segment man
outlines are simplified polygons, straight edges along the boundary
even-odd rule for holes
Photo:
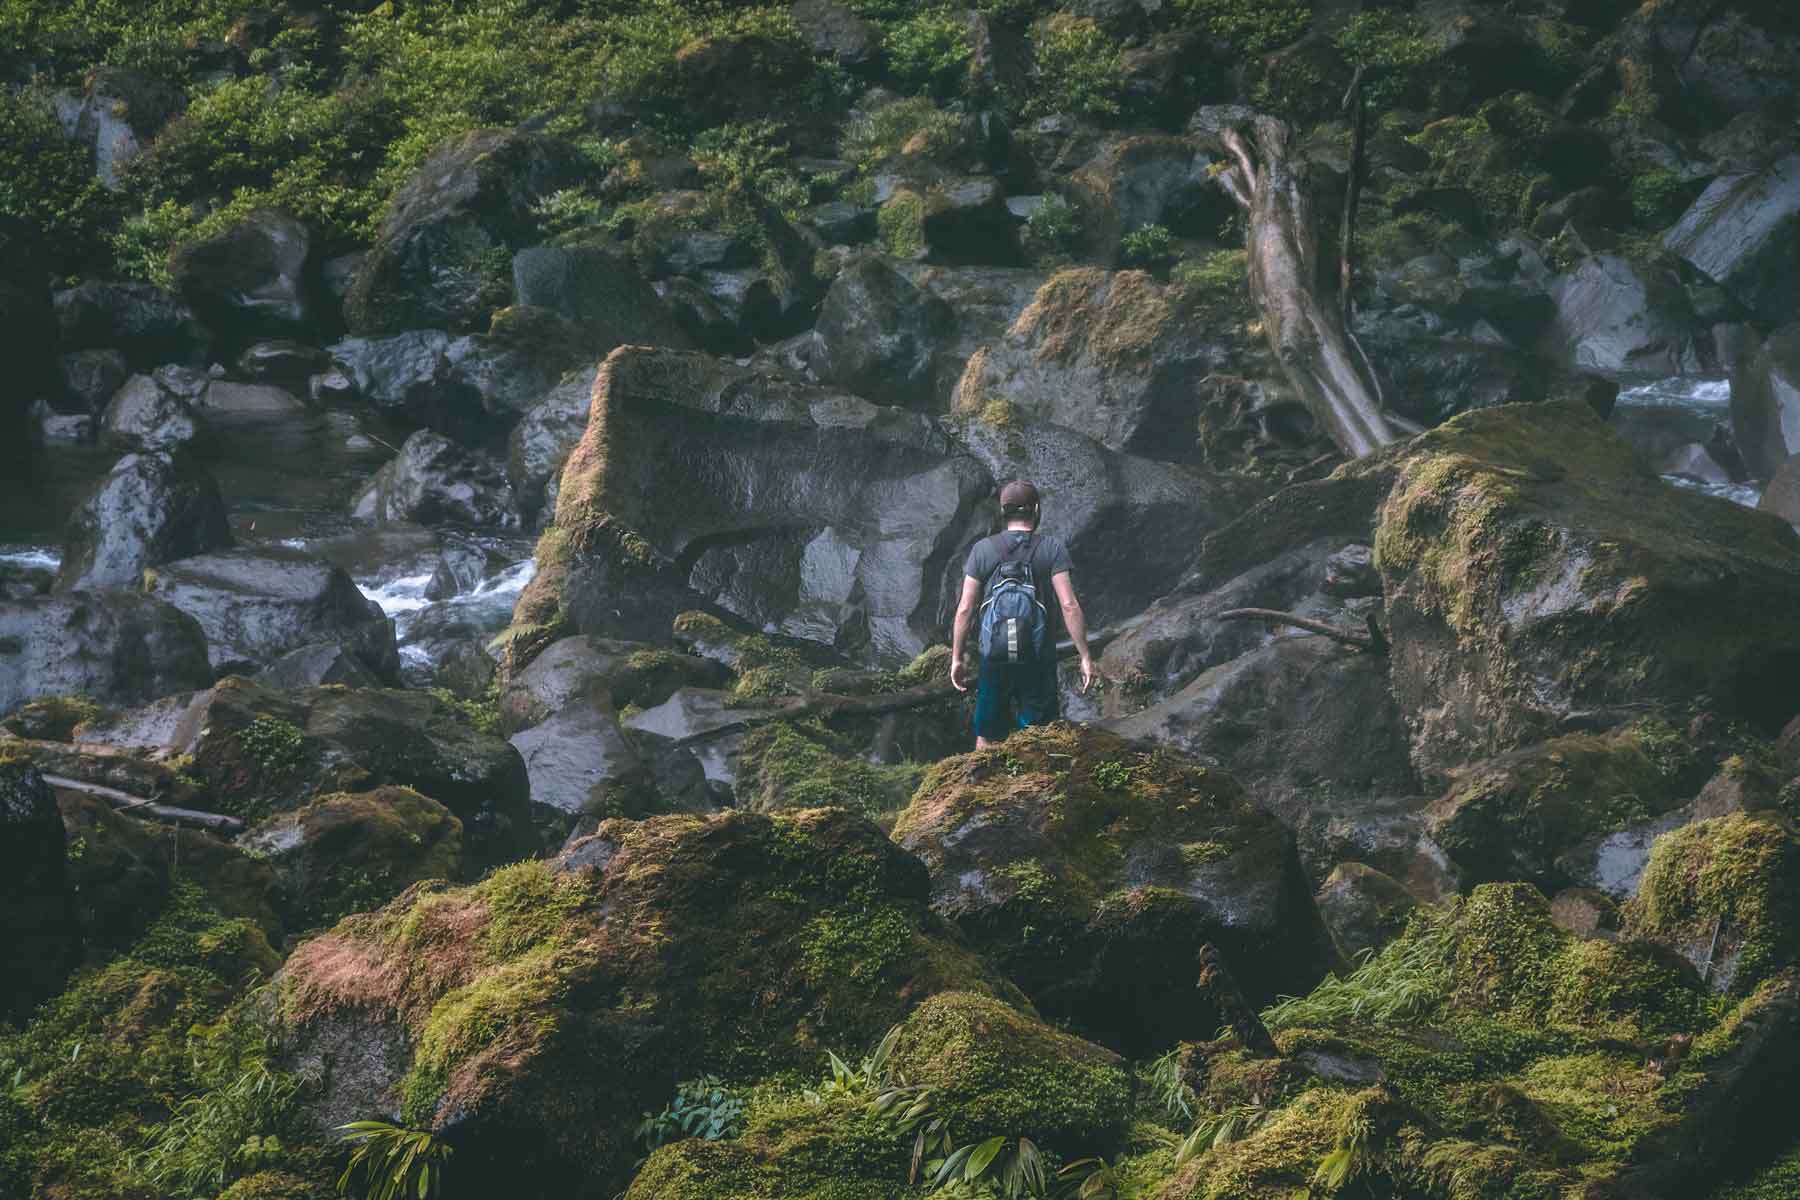
[[[1016,664],[983,660],[979,665],[974,722],[977,748],[984,748],[1004,739],[1012,729],[1048,723],[1061,715],[1055,644],[1065,628],[1079,654],[1082,690],[1090,688],[1095,669],[1086,638],[1085,618],[1072,584],[1070,558],[1065,544],[1053,535],[1040,533],[1041,499],[1032,483],[1016,480],[1002,487],[1000,498],[1003,532],[976,543],[965,560],[963,585],[953,628],[952,684],[960,691],[968,691],[971,674],[968,645],[975,616],[992,576],[1008,560],[1028,560],[1041,602],[1044,581],[1048,579],[1058,602],[1054,608],[1045,603],[1047,630],[1043,651],[1035,660]]]

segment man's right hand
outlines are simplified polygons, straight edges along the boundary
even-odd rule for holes
[[[958,692],[968,692],[969,683],[966,671],[966,664],[964,658],[958,657],[952,660],[950,675],[951,682]]]

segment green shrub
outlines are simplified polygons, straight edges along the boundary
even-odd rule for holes
[[[729,190],[742,188],[786,213],[792,214],[810,202],[810,189],[790,165],[791,147],[775,122],[763,121],[725,124],[697,135],[691,152],[708,185]]]
[[[1247,53],[1259,54],[1293,42],[1306,33],[1311,17],[1311,0],[1178,0],[1179,8],[1199,21],[1207,31]]]
[[[102,232],[114,215],[115,200],[95,177],[90,156],[79,144],[65,137],[47,100],[32,92],[13,94],[0,88],[0,261],[15,266],[25,259],[69,273],[105,265],[106,247]]]
[[[871,170],[882,162],[903,152],[918,153],[928,157],[944,156],[958,147],[962,134],[962,118],[939,109],[929,98],[920,96],[890,103],[853,122],[846,131],[842,147],[844,154],[865,171]]]
[[[348,1192],[351,1180],[360,1172],[364,1179],[364,1195],[370,1200],[432,1200],[440,1193],[444,1165],[454,1150],[429,1132],[398,1127],[384,1121],[357,1121],[340,1127],[345,1142],[355,1147],[338,1185],[340,1192]]]
[[[1379,9],[1354,15],[1332,41],[1350,64],[1366,66],[1365,91],[1369,104],[1379,110],[1423,98],[1429,74],[1427,69],[1442,53],[1441,43],[1430,35],[1425,22],[1411,14],[1388,9]]]
[[[1122,266],[1155,269],[1167,266],[1173,259],[1173,241],[1169,229],[1157,224],[1143,226],[1124,235],[1120,244],[1120,261]]]
[[[1037,84],[1025,106],[1027,113],[1063,113],[1092,116],[1117,115],[1123,83],[1120,47],[1091,19],[1058,12],[1033,28],[1034,71]]]
[[[925,9],[896,25],[885,34],[884,43],[894,75],[911,88],[926,90],[945,96],[954,94],[973,54],[967,19],[951,11]]]
[[[1045,196],[1043,203],[1026,218],[1022,233],[1022,243],[1028,254],[1041,263],[1065,261],[1076,251],[1082,236],[1082,226],[1078,207],[1059,196]]]
[[[651,1151],[681,1138],[694,1137],[704,1140],[724,1140],[737,1136],[743,1131],[746,1106],[744,1099],[725,1087],[717,1077],[709,1075],[680,1083],[674,1097],[660,1114],[645,1113],[636,1131],[637,1140]]]

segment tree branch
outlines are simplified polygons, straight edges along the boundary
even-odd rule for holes
[[[1242,620],[1255,620],[1298,628],[1372,653],[1385,653],[1388,645],[1371,617],[1369,633],[1360,633],[1289,612],[1258,608],[1239,608],[1218,613],[1215,619],[1223,621]]]

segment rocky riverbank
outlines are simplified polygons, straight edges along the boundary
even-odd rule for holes
[[[1800,239],[1800,23],[1765,3],[990,3],[967,9],[816,0],[766,7],[485,0],[371,5],[170,0],[144,9],[0,4],[0,917],[14,969],[0,989],[0,1195],[38,1200],[320,1200],[330,1194],[728,1200],[1386,1197],[1408,1200],[1772,1200],[1795,1193],[1796,1143],[1781,1100],[1800,1063]],[[1010,477],[1036,480],[1101,644],[1098,688],[1065,687],[1065,721],[975,753],[945,651],[963,556]],[[1274,322],[1221,145],[1254,111],[1281,119],[1306,286],[1345,326],[1399,441],[1347,459]]]

